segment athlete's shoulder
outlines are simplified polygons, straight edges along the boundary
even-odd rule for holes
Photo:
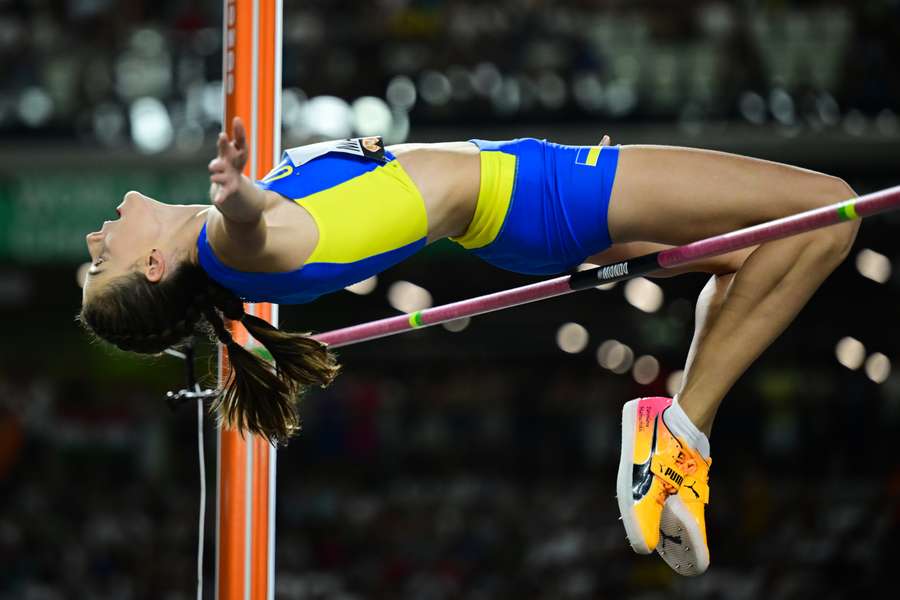
[[[281,162],[256,184],[263,188],[276,192],[292,200],[297,200],[335,186],[373,170],[393,160],[393,155],[385,149],[383,139],[379,137],[366,137],[322,142],[291,148],[284,151]]]

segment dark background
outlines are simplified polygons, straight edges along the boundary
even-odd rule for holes
[[[278,455],[277,594],[278,598],[844,598],[885,589],[900,528],[900,470],[894,449],[900,429],[900,378],[889,369],[897,359],[897,274],[863,277],[875,251],[889,267],[900,253],[897,214],[868,219],[849,258],[824,285],[793,325],[748,372],[724,402],[713,436],[712,502],[706,511],[713,566],[700,579],[678,579],[656,556],[638,557],[627,546],[613,496],[621,404],[637,395],[666,394],[670,376],[681,368],[693,328],[693,300],[706,279],[692,275],[658,281],[665,299],[657,312],[644,313],[626,301],[622,288],[594,290],[478,318],[457,334],[440,327],[341,350],[345,372],[331,388],[304,399],[305,431]],[[203,202],[221,107],[221,6],[214,1],[0,0],[0,598],[26,599],[91,598],[190,598],[194,593],[198,485],[194,409],[168,410],[163,395],[183,382],[182,366],[174,357],[135,357],[89,341],[73,322],[81,301],[75,270],[88,259],[83,240],[131,188],[166,201]],[[900,1],[843,2],[383,1],[363,2],[285,1],[284,140],[286,147],[330,137],[381,134],[390,142],[534,136],[570,143],[596,143],[605,132],[617,143],[659,143],[713,148],[791,163],[844,177],[860,194],[900,183]],[[535,280],[491,268],[443,241],[383,275],[368,296],[341,292],[305,306],[281,307],[284,328],[316,331],[395,314],[385,295],[397,280],[427,288],[435,305]],[[661,371],[648,385],[598,366],[595,351],[610,338],[657,359]],[[582,324],[590,338],[582,352],[566,353],[557,344],[557,331],[567,322]],[[209,485],[214,485],[213,424],[206,420]],[[851,353],[838,362],[837,343],[848,336],[863,344]],[[211,598],[212,519],[207,523],[207,595]],[[205,373],[215,348],[203,343],[197,367]]]

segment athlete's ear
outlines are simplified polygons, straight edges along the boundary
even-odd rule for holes
[[[144,273],[148,280],[154,283],[160,281],[165,273],[166,267],[166,262],[164,256],[159,250],[154,248],[149,255],[144,266]]]

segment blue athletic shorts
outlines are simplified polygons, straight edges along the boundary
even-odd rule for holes
[[[588,257],[609,247],[611,242],[607,221],[607,212],[618,160],[619,147],[569,146],[530,138],[498,142],[471,139],[481,150],[481,183],[475,215],[468,229],[461,237],[452,239],[489,263],[507,270],[528,274],[549,275],[573,270]]]

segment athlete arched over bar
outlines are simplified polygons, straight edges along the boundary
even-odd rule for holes
[[[497,267],[528,274],[566,273],[585,261],[604,264],[709,237],[854,197],[854,192],[842,179],[790,166],[712,151],[658,146],[585,146],[565,146],[535,139],[397,145],[385,148],[378,137],[330,142],[288,149],[279,165],[260,182],[240,174],[248,157],[243,123],[234,120],[234,140],[220,134],[217,157],[209,163],[212,205],[167,205],[132,190],[118,207],[119,218],[86,237],[93,263],[85,281],[81,321],[98,336],[126,350],[155,354],[187,337],[205,318],[230,352],[234,374],[219,399],[225,421],[276,441],[285,441],[297,427],[296,393],[305,385],[330,383],[338,366],[326,347],[305,334],[282,332],[243,311],[241,299],[289,304],[306,302],[380,272],[432,242],[448,237]],[[697,300],[695,334],[687,356],[683,386],[676,398],[637,398],[624,405],[622,451],[617,484],[618,500],[630,545],[639,553],[657,551],[679,574],[701,574],[710,564],[703,515],[708,498],[709,436],[717,408],[738,377],[787,326],[825,278],[848,254],[859,223],[848,222],[727,254],[666,272],[702,271],[712,275]],[[278,372],[233,342],[221,316],[241,321],[272,353]]]

